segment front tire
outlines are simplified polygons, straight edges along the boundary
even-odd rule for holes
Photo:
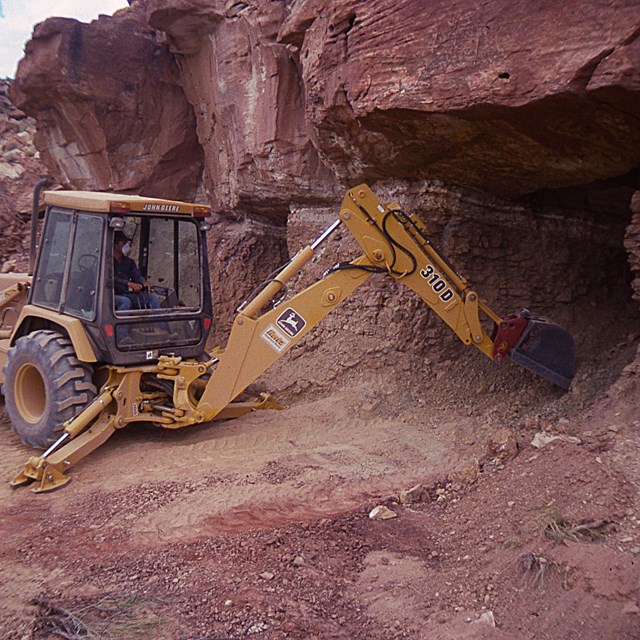
[[[17,433],[23,442],[37,448],[45,449],[57,439],[56,431],[60,431],[64,422],[78,414],[81,408],[97,395],[96,388],[92,381],[92,367],[78,360],[71,341],[60,333],[49,330],[41,330],[19,338],[8,353],[8,360],[4,370],[4,390],[6,411],[11,421],[12,429]]]

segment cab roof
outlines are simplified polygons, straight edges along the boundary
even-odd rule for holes
[[[61,191],[45,191],[43,200],[46,205],[57,206],[70,209],[97,212],[125,214],[129,212],[137,214],[181,214],[196,217],[210,216],[211,208],[206,205],[192,204],[178,201],[123,194],[118,194],[103,192],[77,191]]]

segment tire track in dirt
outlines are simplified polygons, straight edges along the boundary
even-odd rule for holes
[[[208,447],[200,442],[194,446],[203,460],[214,453],[224,452],[216,471],[223,472],[222,479],[187,496],[179,498],[136,521],[130,534],[143,539],[155,534],[163,540],[184,539],[186,530],[193,536],[209,535],[213,532],[278,526],[330,517],[362,507],[373,500],[384,499],[417,482],[426,482],[449,472],[459,458],[440,442],[425,433],[416,437],[416,429],[397,430],[391,450],[389,444],[388,421],[363,421],[352,418],[348,432],[337,427],[304,429],[299,426],[297,411],[290,416],[297,425],[284,428],[274,439],[272,432],[264,436],[244,432]],[[334,442],[327,442],[327,435],[333,429]],[[336,437],[340,430],[341,440]]]
[[[313,484],[304,488],[284,484],[275,488],[271,485],[252,485],[233,488],[227,487],[222,491],[199,492],[184,499],[179,499],[135,522],[129,532],[130,542],[143,544],[152,536],[164,542],[207,536],[217,533],[253,529],[281,527],[291,523],[306,522],[333,517],[365,506],[372,501],[387,497],[393,494],[399,478],[395,477],[365,481],[330,479],[322,481],[317,476]]]
[[[281,411],[256,412],[227,423],[214,423],[175,432],[145,425],[133,425],[119,432],[103,446],[68,472],[73,482],[56,493],[34,496],[23,489],[8,502],[19,510],[29,503],[25,513],[37,530],[37,519],[50,509],[61,515],[70,508],[83,510],[87,504],[100,505],[91,515],[106,537],[136,546],[147,544],[150,539],[163,542],[219,532],[268,527],[332,517],[364,506],[372,501],[395,495],[403,488],[449,472],[458,459],[447,445],[435,438],[429,424],[409,424],[352,410],[349,399],[341,394]],[[18,468],[26,459],[23,447],[13,447],[6,443],[0,450],[10,468]]]

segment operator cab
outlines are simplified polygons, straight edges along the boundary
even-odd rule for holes
[[[205,237],[209,207],[178,202],[118,194],[60,191],[45,192],[46,218],[29,303],[81,321],[99,360],[114,364],[126,364],[157,359],[161,353],[195,358],[202,354],[211,324],[212,310]],[[114,245],[124,234],[130,246],[126,260],[132,274],[130,288],[116,290],[116,259]]]

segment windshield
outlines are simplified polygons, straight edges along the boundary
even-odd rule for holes
[[[195,220],[144,216],[126,216],[124,229],[113,231],[113,303],[115,316],[120,319],[116,326],[116,342],[121,351],[193,344],[201,341],[202,329],[200,321],[187,316],[201,312],[203,303],[201,264],[198,227]],[[181,319],[170,319],[173,313],[180,314]]]
[[[202,303],[200,260],[197,225],[191,220],[178,220],[170,218],[153,218],[130,216],[125,219],[125,226],[122,231],[126,239],[124,255],[119,260],[114,249],[114,274],[116,278],[116,294],[132,296],[132,309],[142,310],[153,307],[148,301],[136,300],[134,296],[147,291],[155,294],[159,300],[156,308],[173,308],[180,307],[182,311],[200,310]],[[118,288],[118,276],[120,271],[127,287]],[[137,291],[139,284],[145,291]],[[116,313],[123,310],[118,308],[116,303]]]

